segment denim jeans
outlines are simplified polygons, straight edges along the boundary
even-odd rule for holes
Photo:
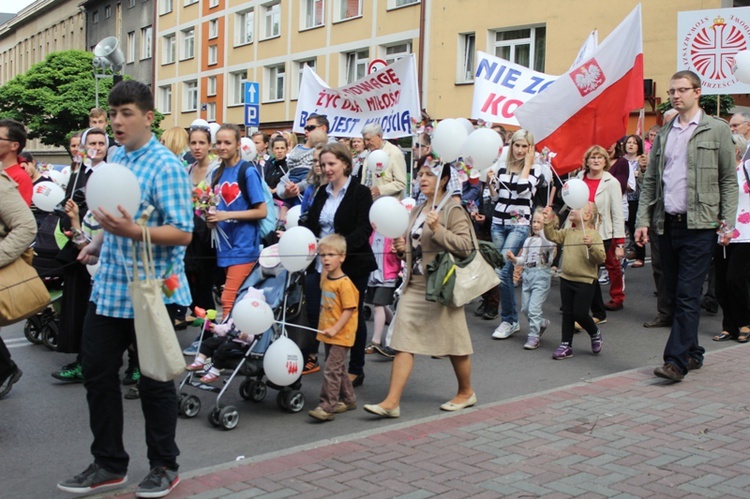
[[[506,252],[510,250],[514,254],[518,254],[529,234],[529,225],[505,225],[493,224],[491,228],[492,242],[505,259]],[[504,267],[496,271],[501,280],[500,288],[501,314],[501,320],[512,324],[518,322],[518,312],[516,308],[516,303],[515,290],[513,280],[513,263],[506,259]]]
[[[687,371],[688,356],[701,364],[705,349],[698,344],[698,332],[701,309],[701,299],[702,285],[708,272],[717,238],[715,229],[688,229],[684,224],[679,225],[666,221],[664,230],[664,234],[659,237],[659,241],[664,285],[673,302],[673,323],[664,353],[664,361],[676,365],[684,375]]]
[[[522,299],[522,312],[527,316],[529,324],[529,337],[539,337],[541,328],[543,321],[543,305],[547,298],[550,289],[551,279],[551,272],[549,267],[534,267],[532,268],[525,268],[523,272]]]

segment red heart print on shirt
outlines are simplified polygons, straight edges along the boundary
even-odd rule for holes
[[[219,192],[226,206],[230,206],[241,194],[241,191],[238,183],[233,183],[225,182],[220,185]]]

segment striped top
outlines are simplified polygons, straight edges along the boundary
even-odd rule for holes
[[[492,185],[496,192],[492,199],[495,204],[492,223],[499,225],[529,225],[531,219],[532,201],[542,170],[541,165],[535,162],[532,166],[528,178],[522,180],[519,173],[508,173],[506,163],[500,163],[495,171],[496,175],[492,180]]]

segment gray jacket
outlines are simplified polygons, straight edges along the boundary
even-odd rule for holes
[[[18,190],[17,184],[3,172],[0,175],[0,268],[5,267],[17,259],[30,245],[34,240],[37,230],[35,219],[29,207],[22,198]]]
[[[708,229],[717,228],[722,220],[730,226],[734,225],[738,203],[738,187],[734,154],[734,148],[729,127],[725,121],[709,116],[703,111],[699,123],[688,143],[688,153],[687,184],[688,192],[687,225],[689,229]],[[663,234],[665,214],[663,184],[662,178],[665,166],[665,153],[666,141],[674,124],[674,120],[659,131],[650,152],[648,166],[644,175],[636,222],[636,227],[653,227],[658,234]]]

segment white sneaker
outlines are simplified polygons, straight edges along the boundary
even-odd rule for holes
[[[520,330],[520,326],[518,322],[510,323],[503,321],[495,330],[492,335],[492,338],[497,339],[506,339],[510,337],[514,333]]]

